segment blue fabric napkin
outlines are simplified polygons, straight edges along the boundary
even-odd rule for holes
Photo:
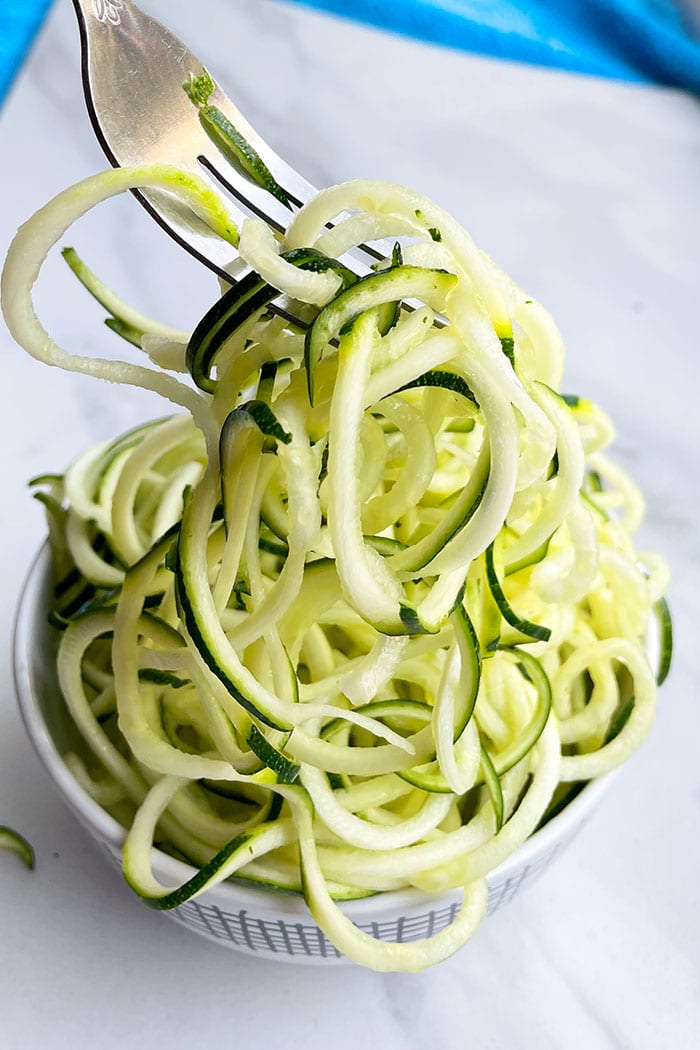
[[[43,19],[52,0],[0,0],[0,102],[5,95]]]
[[[673,0],[288,0],[421,39],[479,53],[611,77],[676,85],[700,95],[700,43]],[[5,94],[52,0],[0,0],[0,101]]]
[[[417,38],[462,49],[505,58],[617,78],[679,86],[700,94],[700,44],[674,0],[291,0],[300,3]]]

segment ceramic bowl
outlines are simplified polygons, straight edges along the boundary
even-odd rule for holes
[[[22,591],[15,626],[14,649],[15,681],[22,719],[34,748],[66,803],[111,861],[116,873],[120,871],[124,829],[83,790],[62,760],[63,752],[84,749],[69,718],[56,681],[55,663],[56,640],[47,620],[51,589],[50,551],[44,544],[33,564]],[[315,924],[303,900],[295,895],[250,887],[229,881],[210,889],[196,899],[164,914],[191,930],[235,951],[283,961],[338,965],[346,961]],[[488,914],[497,911],[532,884],[547,868],[580,831],[606,791],[610,776],[588,784],[560,814],[550,821],[488,876],[489,897]],[[453,920],[460,904],[460,894],[432,895],[414,889],[381,893],[365,899],[343,903],[343,910],[360,928],[382,940],[408,942],[439,932]],[[166,884],[177,885],[193,875],[194,868],[154,849],[154,872]],[[134,897],[134,907],[144,906]]]

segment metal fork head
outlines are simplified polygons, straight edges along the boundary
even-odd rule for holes
[[[237,224],[250,214],[257,214],[279,229],[285,229],[291,215],[278,201],[226,161],[217,151],[200,124],[195,108],[181,87],[191,73],[200,74],[203,65],[175,35],[128,0],[73,0],[81,33],[83,82],[88,110],[97,137],[112,165],[119,166],[156,162],[170,164],[203,177],[220,196]],[[153,216],[181,245],[223,277],[231,263],[231,249],[207,228],[188,208],[166,193],[152,190],[135,194]],[[211,100],[250,143],[297,206],[312,197],[317,191],[268,146],[230,99],[217,87]]]

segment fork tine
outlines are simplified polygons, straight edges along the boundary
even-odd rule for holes
[[[238,225],[250,214],[259,216],[282,233],[290,220],[290,211],[267,191],[247,177],[214,148],[182,86],[189,74],[202,71],[202,64],[175,35],[129,0],[73,0],[80,30],[82,54],[82,74],[87,108],[98,140],[113,166],[149,163],[168,163],[198,175],[217,193]],[[194,213],[164,191],[135,191],[135,196],[170,236],[221,277],[230,281],[231,247],[219,239]],[[249,142],[297,207],[314,197],[316,189],[272,150],[233,103],[217,85],[210,100]],[[305,327],[283,297],[268,306],[275,312]],[[379,252],[366,246],[360,247],[373,261],[385,257]],[[352,265],[360,274],[368,272],[369,266],[355,258]]]

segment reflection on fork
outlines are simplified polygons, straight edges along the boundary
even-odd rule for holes
[[[203,64],[166,28],[128,0],[73,0],[81,33],[83,83],[88,110],[97,138],[114,167],[148,163],[170,164],[204,178],[213,192],[220,196],[237,226],[250,216],[260,217],[278,232],[286,230],[291,211],[217,150],[202,126],[195,107],[182,89],[190,74],[201,74]],[[163,191],[149,190],[134,194],[163,228],[189,252],[224,279],[231,281],[231,249],[188,209]],[[285,191],[294,210],[316,196],[317,189],[273,151],[229,98],[216,86],[210,100],[251,146]],[[361,276],[371,271],[371,264],[390,254],[365,245],[355,252],[350,265]],[[270,308],[301,324],[282,296]]]

